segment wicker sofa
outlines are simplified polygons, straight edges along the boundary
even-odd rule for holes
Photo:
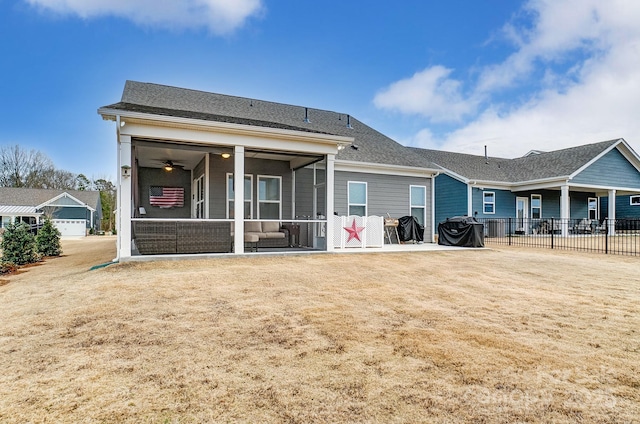
[[[197,221],[134,221],[132,231],[136,247],[141,255],[211,253],[222,253],[231,252],[232,245],[231,232],[231,223],[227,222]]]

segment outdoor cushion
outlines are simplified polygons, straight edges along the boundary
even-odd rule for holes
[[[285,238],[285,233],[283,232],[268,232],[266,233],[262,233],[260,237],[262,238],[269,239],[276,239]]]
[[[262,227],[262,223],[259,221],[245,221],[244,226],[244,231],[245,233],[249,233],[253,232],[256,233],[260,233],[263,231]]]
[[[280,226],[279,222],[262,222],[262,232],[267,233],[276,233],[280,231]]]

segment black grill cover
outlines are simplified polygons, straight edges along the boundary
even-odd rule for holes
[[[418,223],[415,217],[411,216],[404,216],[397,219],[399,223],[398,228],[398,233],[400,240],[404,242],[413,240],[417,242],[422,242],[424,239],[424,227]]]
[[[438,244],[450,246],[473,247],[484,247],[483,230],[483,224],[478,222],[475,218],[466,216],[450,217],[444,222],[439,223],[438,228]]]

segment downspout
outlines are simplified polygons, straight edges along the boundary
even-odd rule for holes
[[[440,175],[440,172],[436,172],[435,174],[432,174],[431,183],[431,218],[432,238],[432,242],[435,243],[436,241],[436,235],[435,202],[435,180],[438,175]]]

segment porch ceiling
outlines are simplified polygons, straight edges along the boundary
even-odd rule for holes
[[[136,148],[138,162],[141,167],[158,168],[163,168],[165,161],[172,161],[175,165],[187,170],[193,169],[202,159],[206,153],[218,154],[227,153],[233,155],[233,149],[227,147],[182,145],[164,142],[142,141],[138,141],[133,142]],[[245,158],[250,158],[281,161],[289,162],[292,168],[298,168],[318,161],[322,159],[323,155],[309,155],[292,152],[249,150],[245,150]]]

